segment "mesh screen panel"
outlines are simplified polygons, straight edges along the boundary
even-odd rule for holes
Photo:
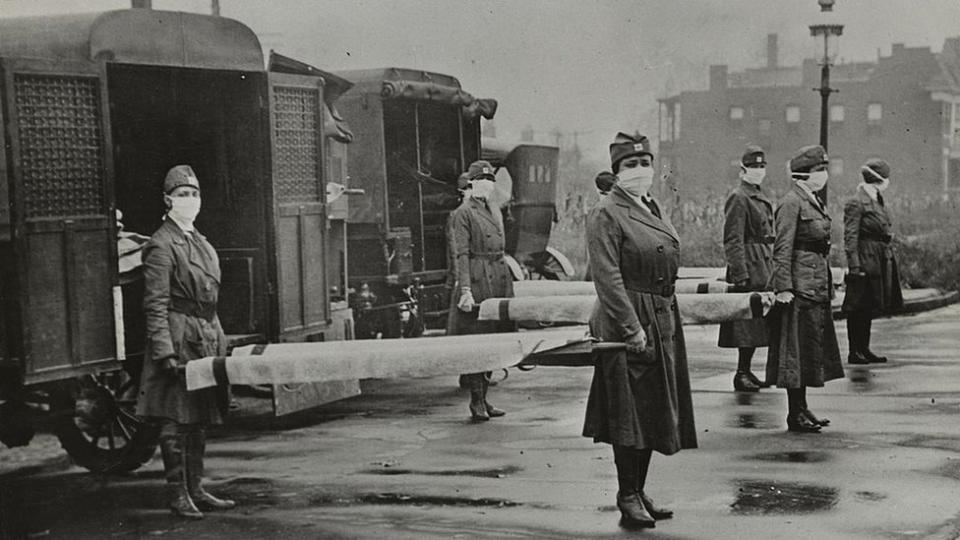
[[[22,179],[25,192],[25,212],[27,218],[52,217],[75,215],[103,215],[103,162],[99,88],[98,79],[78,77],[16,74],[14,78],[15,105],[19,127],[20,157]]]
[[[274,90],[274,126],[276,143],[275,160],[277,198],[280,203],[301,202],[321,202],[318,146],[320,139],[319,126],[319,93],[313,89],[277,86]]]

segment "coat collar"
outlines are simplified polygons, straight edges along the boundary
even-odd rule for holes
[[[759,185],[754,184],[741,180],[740,187],[747,196],[760,201],[766,204],[772,208],[773,207],[773,203]]]
[[[820,201],[815,202],[812,197],[812,194],[808,192],[795,182],[792,189],[801,199],[801,200],[815,209],[825,217],[829,218],[829,216],[825,209],[819,202]]]
[[[475,212],[496,226],[502,231],[502,226],[501,221],[497,219],[492,208],[489,206],[489,202],[472,197],[469,200],[470,207],[475,210]]]
[[[679,242],[679,237],[673,226],[669,223],[655,216],[646,206],[641,204],[635,199],[629,195],[619,186],[615,185],[608,196],[615,204],[628,210],[629,217],[667,234],[675,240]]]
[[[220,279],[219,268],[211,269],[192,252],[195,250],[213,250],[212,246],[207,243],[205,237],[195,229],[191,234],[195,236],[195,241],[191,241],[186,232],[181,228],[170,218],[166,217],[161,227],[166,229],[172,235],[172,241],[175,245],[184,246],[187,252],[187,262],[212,278],[219,283]],[[212,254],[208,253],[204,253],[206,259],[216,261],[215,252]]]

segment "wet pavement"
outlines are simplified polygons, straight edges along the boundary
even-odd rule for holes
[[[754,395],[731,392],[736,351],[716,349],[717,326],[685,327],[691,364],[700,448],[668,457],[654,455],[647,491],[659,502],[675,510],[676,517],[643,532],[620,528],[615,504],[616,482],[611,450],[579,435],[592,370],[581,368],[540,368],[528,373],[514,372],[490,391],[490,399],[510,414],[480,425],[468,422],[466,393],[456,387],[456,377],[395,381],[364,381],[364,395],[278,420],[268,418],[268,402],[245,398],[243,413],[215,435],[208,445],[208,474],[213,491],[236,499],[241,507],[194,522],[178,521],[163,509],[165,500],[158,457],[138,472],[124,477],[99,478],[70,465],[49,436],[40,435],[28,450],[0,451],[0,537],[75,538],[632,538],[815,538],[819,539],[960,538],[960,305],[925,313],[876,321],[872,348],[890,357],[887,365],[845,366],[848,377],[809,391],[810,408],[833,423],[820,434],[786,433],[784,392],[770,388]],[[846,350],[844,322],[837,322],[842,351]],[[757,357],[756,372],[762,372],[763,358]]]

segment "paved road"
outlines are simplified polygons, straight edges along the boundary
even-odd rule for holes
[[[715,348],[716,326],[686,327],[701,448],[669,457],[655,455],[647,490],[659,501],[675,509],[677,517],[643,533],[620,529],[614,502],[616,483],[611,450],[579,436],[591,370],[582,368],[540,368],[530,373],[515,373],[491,390],[491,400],[510,412],[507,417],[476,426],[467,421],[467,395],[456,388],[455,378],[365,382],[365,395],[276,422],[256,413],[267,410],[264,401],[246,400],[243,414],[209,444],[208,474],[221,492],[240,500],[241,508],[196,522],[178,522],[162,509],[164,495],[158,458],[134,476],[104,480],[70,466],[42,436],[34,454],[8,454],[0,462],[0,527],[45,537],[281,538],[679,538],[815,538],[819,539],[960,538],[960,305],[917,315],[877,321],[874,332],[875,349],[892,357],[889,364],[876,367],[847,366],[847,378],[810,392],[811,408],[834,422],[823,434],[802,435],[785,432],[785,396],[775,388],[750,395],[730,392],[736,352]],[[839,323],[841,350],[845,350],[844,323]]]

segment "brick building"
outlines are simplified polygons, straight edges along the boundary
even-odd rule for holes
[[[870,157],[882,157],[891,163],[896,178],[889,193],[938,198],[960,198],[960,38],[947,39],[940,54],[926,48],[893,44],[890,56],[880,56],[876,62],[841,63],[831,67],[831,86],[839,91],[830,97],[829,152],[831,160],[831,194],[849,195],[860,180],[859,166]],[[819,142],[820,96],[811,89],[820,86],[820,66],[811,59],[798,66],[780,66],[777,62],[777,38],[773,33],[768,38],[766,66],[730,73],[725,65],[710,66],[708,90],[687,91],[660,100],[659,159],[666,173],[661,195],[675,204],[719,200],[737,182],[738,160],[746,143],[758,143],[768,151],[768,185],[777,194],[788,186],[786,163],[795,148]]]

